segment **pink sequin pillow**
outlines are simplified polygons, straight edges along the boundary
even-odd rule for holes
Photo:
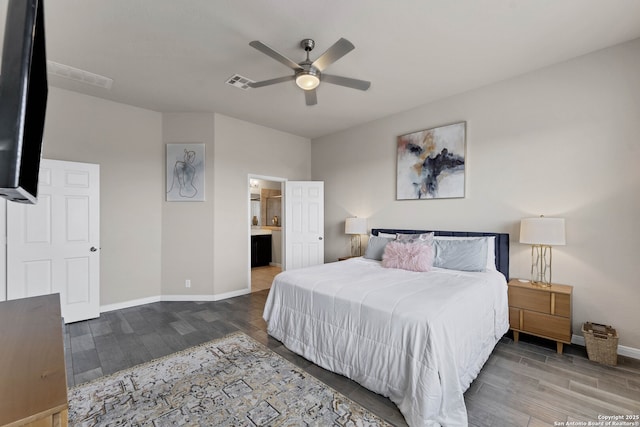
[[[382,260],[382,266],[386,268],[394,268],[420,272],[426,272],[430,271],[434,260],[434,251],[431,245],[419,243],[401,243],[393,240],[386,245]]]

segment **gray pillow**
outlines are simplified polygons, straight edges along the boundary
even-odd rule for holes
[[[470,239],[468,240],[435,240],[434,243],[435,250],[434,267],[464,271],[485,271],[487,263],[487,255],[488,245],[486,239]]]
[[[367,247],[365,251],[364,258],[376,260],[381,261],[383,256],[386,245],[390,242],[394,240],[394,238],[387,238],[376,236],[371,236],[368,243]]]

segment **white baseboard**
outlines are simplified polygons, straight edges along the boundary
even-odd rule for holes
[[[250,289],[241,289],[243,290],[234,291],[221,294],[213,295],[214,298],[213,301],[218,301],[234,297],[245,295],[251,293]]]
[[[104,305],[100,306],[100,313],[107,312],[127,308],[133,307],[146,304],[153,303],[161,301],[161,296],[154,296],[150,297],[132,300],[127,301],[118,303]]]
[[[214,295],[162,295],[160,300],[164,302],[175,301],[215,301]]]
[[[246,289],[234,291],[222,294],[210,295],[162,295],[161,301],[218,301],[230,298],[244,295],[250,293],[250,291]]]
[[[640,360],[640,349],[635,348],[626,346],[618,345],[617,353],[620,355]],[[585,346],[585,341],[584,337],[579,335],[573,334],[572,337],[571,342],[578,345]]]
[[[282,267],[282,264],[281,263],[271,262],[269,264],[270,266],[281,267]]]
[[[127,308],[163,301],[218,301],[234,297],[248,294],[251,290],[245,289],[214,295],[165,295],[149,297],[100,306],[100,312],[102,313]]]

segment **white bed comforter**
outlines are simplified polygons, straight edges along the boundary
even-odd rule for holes
[[[383,268],[379,262],[361,258],[355,259],[284,272],[275,277],[263,314],[269,334],[282,342],[291,350],[326,369],[347,376],[373,391],[388,397],[396,404],[410,426],[466,426],[467,418],[463,395],[486,361],[498,340],[508,329],[507,282],[501,273],[494,271],[475,273],[438,269],[425,273]]]

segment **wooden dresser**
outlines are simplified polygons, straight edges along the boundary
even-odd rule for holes
[[[68,404],[62,325],[59,294],[55,294],[0,302],[0,426],[63,427],[67,426]]]
[[[556,341],[558,354],[563,352],[563,344],[570,344],[572,333],[572,286],[553,284],[549,287],[544,287],[528,282],[522,282],[515,279],[508,282],[509,317],[510,327],[513,331],[514,341],[518,341],[520,332]]]

